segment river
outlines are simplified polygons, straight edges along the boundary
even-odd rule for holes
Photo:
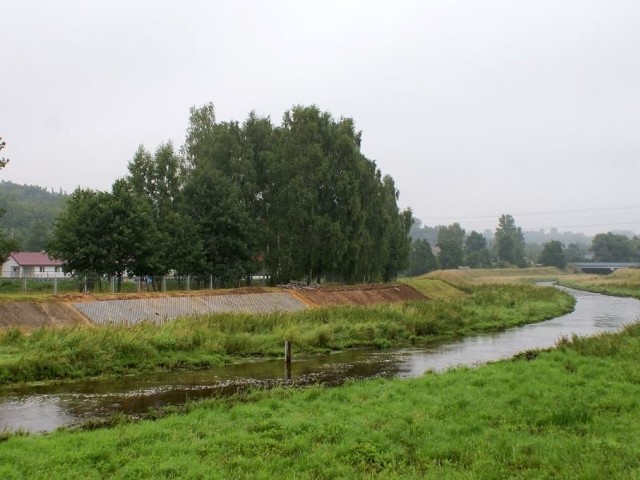
[[[0,430],[40,432],[51,431],[62,426],[73,426],[89,420],[107,418],[116,413],[135,416],[147,414],[151,410],[211,397],[227,395],[250,387],[267,388],[278,385],[300,386],[318,383],[337,385],[348,379],[387,377],[411,378],[421,375],[428,371],[441,372],[456,366],[472,366],[507,358],[527,350],[553,347],[561,337],[582,336],[619,331],[624,325],[636,322],[640,319],[640,300],[607,296],[558,287],[574,295],[577,301],[573,312],[551,320],[509,329],[499,333],[476,336],[442,343],[427,348],[387,350],[354,350],[310,357],[295,358],[287,372],[281,359],[228,365],[209,370],[128,376],[112,380],[92,380],[65,384],[5,389],[0,390]]]

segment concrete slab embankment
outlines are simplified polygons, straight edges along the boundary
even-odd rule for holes
[[[182,316],[234,312],[251,313],[290,312],[302,310],[307,307],[303,302],[286,293],[260,293],[254,294],[175,297],[167,297],[150,299],[110,300],[76,303],[72,305],[82,313],[94,324],[133,324],[145,321],[160,323]]]

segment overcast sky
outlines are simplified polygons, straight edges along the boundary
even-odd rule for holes
[[[252,109],[279,125],[284,111],[297,104],[317,106],[337,117],[351,117],[363,134],[362,152],[396,181],[402,207],[409,206],[426,225],[459,223],[469,231],[495,228],[500,213],[511,213],[523,229],[555,228],[590,233],[640,229],[640,8],[638,0],[432,1],[280,1],[14,1],[0,0],[0,134],[8,144],[0,155],[11,158],[0,179],[72,192],[77,187],[109,190],[114,180],[127,174],[127,165],[140,143],[152,150],[167,140],[183,145],[190,107],[213,101],[219,121],[244,120]]]

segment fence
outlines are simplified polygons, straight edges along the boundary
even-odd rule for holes
[[[84,293],[125,293],[183,291],[201,291],[227,287],[222,281],[212,275],[206,276],[201,275],[197,276],[189,276],[135,277],[80,277],[48,278],[40,277],[0,278],[0,294],[47,294]],[[264,286],[268,281],[267,277],[258,275],[245,279],[234,285],[238,287],[251,285]]]

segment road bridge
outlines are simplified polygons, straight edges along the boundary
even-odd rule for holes
[[[640,268],[640,263],[632,262],[577,262],[572,264],[575,269],[586,273],[609,274],[619,269],[632,268]]]

